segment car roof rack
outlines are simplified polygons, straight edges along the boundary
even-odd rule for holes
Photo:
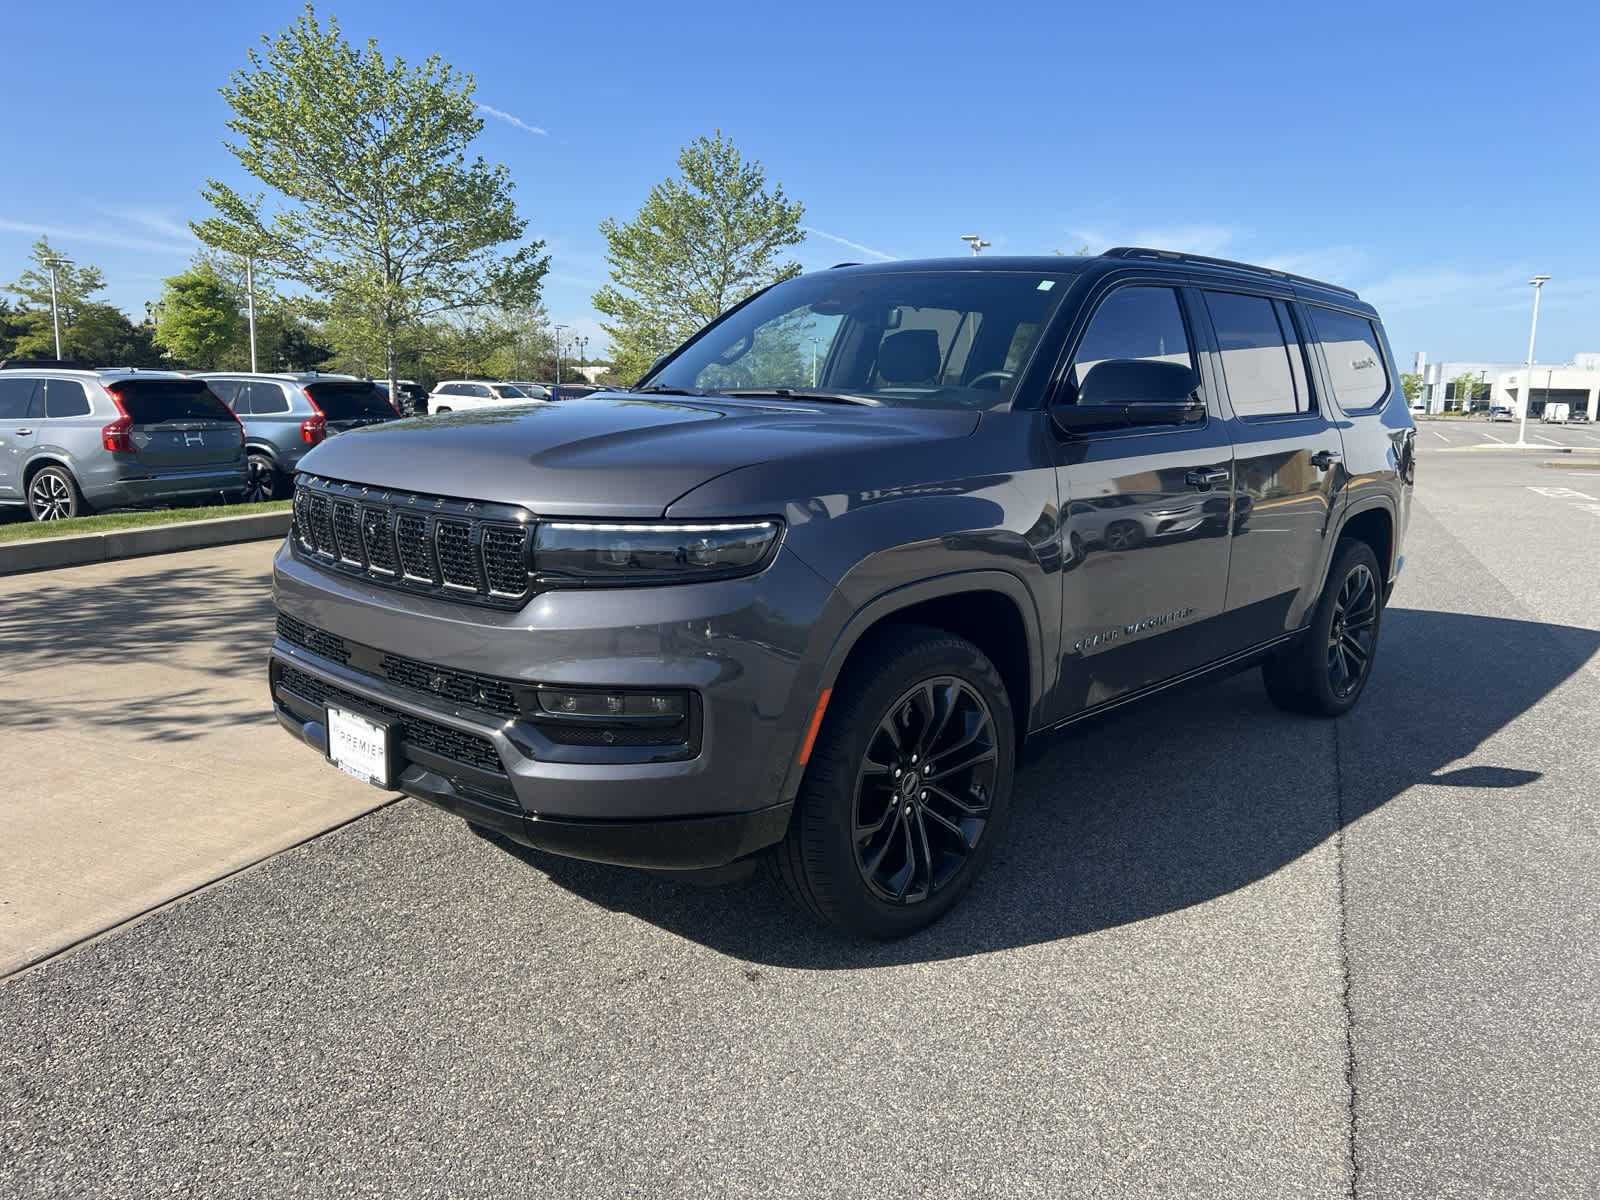
[[[54,359],[5,359],[0,361],[0,369],[46,369],[85,370],[89,369],[82,363],[74,360]]]
[[[1224,268],[1312,286],[1358,299],[1358,293],[1351,289],[1311,277],[1239,261],[1184,252],[1132,246],[1118,246],[1103,252],[1101,257],[1179,262],[1184,264]]]

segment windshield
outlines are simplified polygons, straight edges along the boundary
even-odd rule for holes
[[[835,394],[900,407],[991,408],[1008,404],[1015,381],[1073,276],[1067,272],[948,270],[821,272],[778,284],[697,337],[670,362],[641,381],[640,387],[701,393],[756,391]]]

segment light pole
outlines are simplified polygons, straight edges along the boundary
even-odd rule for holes
[[[973,256],[978,256],[982,247],[990,247],[991,243],[982,239],[980,235],[961,235],[961,239],[967,242],[971,247]]]
[[[1540,296],[1543,284],[1551,278],[1547,275],[1537,275],[1528,281],[1535,289],[1527,364],[1523,389],[1523,399],[1518,441],[1516,445],[1526,447],[1525,437],[1528,412],[1531,405],[1532,381],[1532,371]]]
[[[62,360],[62,353],[57,286],[57,267],[63,268],[73,265],[72,260],[61,257],[52,257],[44,260],[44,264],[50,269],[52,310],[56,359]]]
[[[1492,396],[1487,394],[1488,387],[1487,382],[1487,370],[1480,370],[1480,377],[1481,381],[1479,398],[1488,400],[1492,410]]]
[[[555,384],[559,386],[560,382],[560,356],[561,350],[560,335],[568,326],[561,324],[553,324],[555,348]]]
[[[256,327],[253,281],[253,255],[246,254],[246,274],[248,325],[250,348],[250,373],[257,373],[257,350]]]
[[[583,376],[585,383],[589,382],[586,373],[586,348],[588,337],[583,336],[576,339],[580,350],[580,375]]]

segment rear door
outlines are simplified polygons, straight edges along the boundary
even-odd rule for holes
[[[243,427],[219,397],[202,380],[167,378],[127,378],[106,383],[107,389],[115,396],[131,422],[130,439],[137,464],[156,470],[225,467],[238,461],[243,443]]]
[[[324,415],[329,435],[369,425],[378,424],[398,419],[398,414],[378,388],[370,382],[352,381],[323,381],[308,384],[303,389]]]
[[[17,499],[24,495],[22,474],[29,454],[35,444],[43,411],[42,381],[0,372],[0,498]]]
[[[1201,294],[1214,336],[1211,352],[1232,413],[1229,428],[1234,447],[1237,477],[1227,603],[1234,630],[1250,644],[1266,640],[1297,627],[1318,591],[1342,473],[1343,445],[1335,415],[1316,393],[1305,347],[1309,340],[1297,305],[1289,295],[1257,294],[1208,287]]]

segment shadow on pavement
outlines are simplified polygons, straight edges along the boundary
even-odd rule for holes
[[[1267,701],[1256,671],[1170,693],[1042,743],[1023,761],[1008,834],[972,892],[943,922],[905,941],[883,944],[844,941],[802,916],[763,875],[734,884],[703,888],[639,872],[561,859],[484,835],[574,893],[740,959],[777,966],[817,969],[887,965],[958,957],[1082,935],[1198,905],[1264,879],[1415,784],[1513,790],[1541,776],[1518,762],[1454,767],[1492,735],[1538,705],[1600,650],[1600,631],[1396,607],[1386,613],[1379,663],[1360,707],[1332,722],[1284,715]]]

